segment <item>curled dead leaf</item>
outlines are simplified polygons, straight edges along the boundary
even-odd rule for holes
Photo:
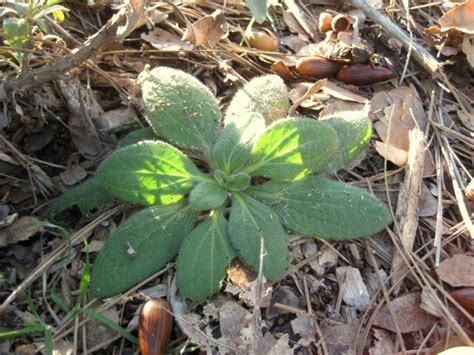
[[[470,34],[474,34],[474,0],[469,0],[452,9],[442,16],[439,20],[440,26],[443,31],[454,28],[464,33]]]
[[[210,15],[205,16],[193,23],[188,23],[187,27],[182,39],[190,42],[197,46],[205,46],[214,47],[226,32],[226,18],[221,10],[216,10]]]
[[[29,216],[25,216],[20,218],[8,227],[0,232],[0,247],[4,247],[8,245],[27,240],[37,233],[43,231],[43,227],[38,224],[39,220],[37,218]]]

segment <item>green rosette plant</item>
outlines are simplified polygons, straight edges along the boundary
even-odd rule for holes
[[[139,130],[124,138],[119,148],[103,161],[93,178],[64,195],[51,207],[54,214],[76,203],[84,213],[114,199],[148,206],[125,221],[110,236],[95,260],[91,281],[91,292],[94,297],[107,297],[127,290],[161,269],[177,256],[176,269],[177,286],[182,297],[200,301],[218,292],[225,277],[226,268],[236,256],[272,281],[281,281],[289,265],[288,233],[293,232],[313,237],[342,240],[362,237],[378,232],[391,222],[390,214],[383,203],[365,190],[329,179],[327,175],[347,164],[366,147],[371,135],[370,121],[365,117],[335,118],[322,122],[306,117],[283,117],[288,108],[286,87],[278,76],[270,75],[254,79],[238,91],[223,120],[215,96],[196,78],[181,71],[165,67],[159,67],[140,75],[147,119],[152,129]],[[94,192],[96,197],[91,202],[87,198],[87,188]],[[259,92],[259,83],[265,85]],[[154,134],[161,139],[152,140]]]

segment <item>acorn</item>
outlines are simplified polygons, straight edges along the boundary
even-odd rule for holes
[[[332,18],[331,23],[331,29],[335,32],[343,32],[348,30],[351,24],[351,22],[347,15],[341,14],[339,14]]]
[[[363,64],[355,64],[357,65],[347,66],[343,68],[337,73],[336,78],[341,81],[347,84],[357,85],[358,86],[372,84],[386,80],[394,77],[394,73],[390,69],[383,67],[375,67],[371,65]]]
[[[269,51],[274,52],[278,50],[279,46],[279,41],[277,37],[270,31],[266,30],[251,31],[245,34],[245,37],[249,45],[253,48],[265,51]]]
[[[327,59],[322,57],[314,56],[309,57],[305,57],[298,60],[296,64],[296,69],[298,73],[304,76],[315,78],[325,78],[334,76],[341,68],[341,64]]]
[[[463,288],[450,292],[450,296],[457,302],[465,309],[469,312],[469,313],[474,314],[474,287],[466,287],[468,288]]]
[[[163,355],[169,342],[172,330],[172,318],[169,304],[165,300],[158,298],[153,298],[145,303],[140,311],[139,322],[139,346],[142,355]]]
[[[318,28],[319,32],[323,33],[327,32],[331,30],[331,22],[333,18],[333,17],[330,13],[326,12],[322,12],[319,17]]]

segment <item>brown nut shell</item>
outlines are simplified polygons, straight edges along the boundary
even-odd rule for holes
[[[328,60],[322,57],[314,56],[299,59],[296,64],[296,69],[298,73],[304,76],[315,78],[325,78],[334,76],[338,72],[342,65],[333,61]]]
[[[450,296],[459,303],[462,307],[466,309],[469,313],[474,314],[474,287],[467,287],[450,292]]]
[[[318,28],[319,32],[323,33],[327,32],[331,30],[331,22],[333,18],[333,17],[330,13],[326,12],[322,12],[319,17]]]
[[[359,86],[364,85],[373,84],[382,81],[387,80],[394,77],[394,73],[389,69],[382,67],[375,67],[371,65],[361,64],[355,64],[357,65],[347,66],[343,68],[337,73],[336,78],[341,81],[345,83]]]
[[[269,31],[264,31],[256,30],[249,33],[245,35],[245,37],[249,45],[253,48],[265,51],[269,51],[274,52],[278,50],[279,46],[279,41],[277,37],[273,33]]]
[[[159,298],[155,298],[148,301],[142,307],[139,318],[139,346],[142,355],[160,355],[165,354],[166,347],[169,342],[172,330],[172,318],[169,304],[164,300]]]
[[[331,29],[335,32],[342,32],[346,31],[350,28],[351,22],[348,16],[347,16],[343,14],[339,14],[332,18],[331,23]]]

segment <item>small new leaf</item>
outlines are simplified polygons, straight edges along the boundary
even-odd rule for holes
[[[97,177],[102,185],[109,193],[118,198],[129,202],[148,205],[170,204],[179,200],[193,187],[193,177],[201,174],[191,161],[177,149],[166,143],[158,141],[153,142],[145,141],[140,143],[117,150],[108,157],[100,166],[97,171]]]
[[[244,262],[248,264],[258,271],[262,262],[262,266],[263,274],[270,280],[277,281],[282,278],[289,263],[288,238],[287,234],[281,225],[279,218],[270,208],[258,201],[244,194],[238,193],[233,193],[234,198],[229,220],[229,233],[231,242]]]
[[[252,152],[252,157],[244,171],[252,175],[256,175],[277,180],[297,180],[327,164],[337,147],[338,141],[336,132],[329,126],[308,118],[301,117],[299,118],[291,118],[277,121],[266,129],[255,145]]]
[[[318,176],[310,176],[301,181],[292,184],[276,182],[271,182],[252,188],[251,192],[255,197],[269,205],[278,214],[285,225],[295,233],[326,239],[352,239],[370,235],[379,231],[391,222],[391,215],[384,203],[366,191],[359,188]]]
[[[143,97],[147,114],[147,118],[156,133],[165,139],[183,148],[200,150],[204,151],[205,155],[210,154],[212,143],[217,133],[221,115],[216,98],[206,86],[193,76],[182,71],[166,67],[156,67],[148,73],[142,74],[143,86],[142,84]]]
[[[97,208],[111,204],[115,198],[105,190],[99,182],[97,178],[93,177],[79,185],[72,188],[56,199],[48,209],[48,215],[52,218],[62,211],[75,205],[79,207],[80,211],[83,216],[88,216],[92,209]]]
[[[197,216],[188,206],[183,208],[183,204],[179,203],[173,205],[150,207],[135,214],[120,225],[107,240],[95,261],[91,281],[91,292],[93,297],[108,297],[127,290],[161,269],[172,259],[176,256],[183,239],[192,229]]]
[[[180,294],[183,299],[188,298],[195,301],[201,301],[219,291],[221,283],[225,276],[225,269],[230,263],[235,256],[235,252],[230,243],[228,237],[228,223],[221,213],[216,213],[197,226],[186,238],[179,252],[177,263],[177,284]]]
[[[29,27],[28,23],[26,19],[9,17],[3,21],[4,39],[5,43],[14,47],[21,48],[24,43],[28,40],[29,31]]]
[[[212,153],[215,164],[217,168],[223,171],[227,174],[231,174],[241,169],[247,163],[250,158],[253,144],[259,134],[265,130],[265,122],[262,116],[258,114],[250,115],[248,120],[243,120],[237,123],[233,122],[227,125],[219,136],[214,144]]]
[[[189,198],[190,206],[197,210],[208,210],[216,208],[222,205],[226,201],[227,197],[227,191],[220,185],[215,181],[202,181],[192,189]]]

